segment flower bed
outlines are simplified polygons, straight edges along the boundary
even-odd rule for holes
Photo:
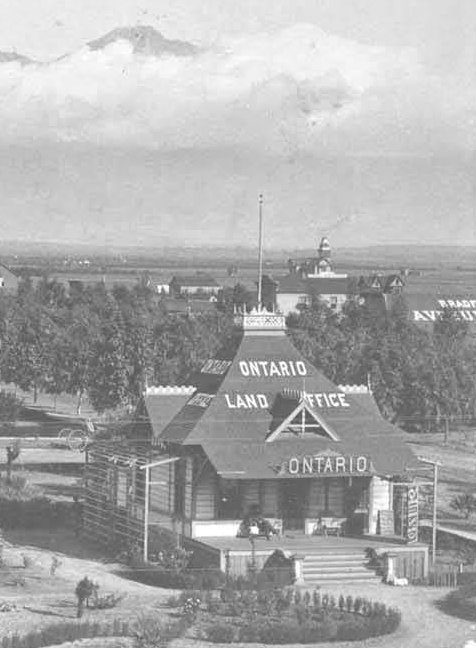
[[[184,607],[194,602],[194,620],[198,625],[198,633],[206,640],[217,643],[250,642],[269,644],[301,643],[306,644],[328,641],[343,641],[362,640],[394,632],[400,624],[402,614],[396,609],[387,607],[383,604],[362,598],[341,595],[336,599],[333,595],[321,594],[317,589],[313,593],[290,589],[286,590],[249,591],[224,590],[218,596],[209,592],[188,592],[169,604]]]

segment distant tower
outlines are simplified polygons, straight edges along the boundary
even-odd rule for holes
[[[331,252],[331,247],[329,241],[327,237],[323,237],[320,242],[318,249],[318,259],[317,274],[324,274],[332,272],[332,267],[330,262]]]
[[[330,243],[327,237],[323,237],[320,242],[318,250],[318,253],[319,259],[324,259],[329,260],[331,256],[331,248]]]

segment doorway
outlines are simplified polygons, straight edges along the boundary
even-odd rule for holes
[[[283,521],[283,530],[304,531],[304,523],[305,513],[307,509],[307,505],[309,486],[308,480],[303,480],[298,479],[294,480],[286,480],[281,483],[280,493],[281,509],[281,514]]]

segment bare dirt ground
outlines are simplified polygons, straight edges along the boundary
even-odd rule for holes
[[[103,611],[89,610],[85,611],[84,619],[107,621],[116,618],[132,620],[145,610],[155,611],[162,607],[166,600],[173,592],[157,589],[123,579],[114,573],[119,565],[102,561],[99,553],[76,539],[69,530],[61,534],[44,532],[33,534],[29,532],[30,542],[26,543],[25,532],[5,533],[4,566],[0,570],[0,601],[15,605],[15,611],[0,613],[0,637],[13,633],[24,633],[38,627],[76,619],[76,604],[74,592],[76,583],[85,576],[99,583],[99,594],[114,593],[124,596],[116,608]],[[54,577],[49,573],[53,556],[61,561]],[[24,567],[24,556],[27,557],[28,566]]]
[[[16,604],[16,611],[0,613],[0,637],[16,632],[23,633],[34,628],[76,618],[74,588],[77,581],[85,575],[99,583],[101,593],[112,592],[124,594],[124,598],[115,609],[104,611],[86,611],[84,619],[134,619],[142,613],[166,615],[171,611],[165,604],[174,591],[155,588],[123,579],[115,573],[118,565],[101,560],[100,554],[78,539],[68,530],[61,534],[20,532],[6,534],[5,560],[8,566],[0,571],[0,600]],[[468,641],[476,639],[476,624],[446,615],[435,606],[435,602],[446,594],[448,590],[422,587],[409,587],[395,588],[381,584],[356,584],[344,586],[329,585],[325,591],[363,596],[400,608],[403,616],[402,626],[395,634],[361,642],[318,644],[324,648],[357,647],[374,648],[382,646],[390,648],[463,648]],[[82,648],[99,648],[103,646],[123,646],[128,643],[122,640],[112,641],[101,639],[99,643],[93,641],[65,644],[63,648],[78,646]],[[206,642],[189,637],[176,640],[172,645],[176,648],[203,648],[212,646]],[[48,574],[53,554],[62,561],[55,577]],[[26,554],[32,562],[31,566],[24,568],[22,554]],[[23,577],[26,585],[14,585],[15,577]],[[257,648],[258,644],[247,644],[248,648]]]

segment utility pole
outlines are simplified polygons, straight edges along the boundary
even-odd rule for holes
[[[261,193],[259,196],[259,240],[258,263],[258,302],[257,306],[259,312],[262,307],[262,276],[263,254],[263,196]]]

